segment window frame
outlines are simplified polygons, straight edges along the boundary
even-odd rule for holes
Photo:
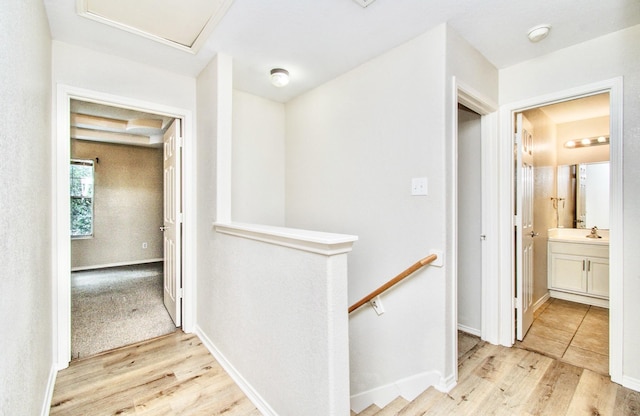
[[[72,240],[90,239],[94,238],[95,231],[94,227],[95,223],[95,161],[92,159],[70,158],[70,168],[69,175],[70,185],[69,190],[70,214],[73,215],[73,211],[71,207],[73,199],[91,199],[91,229],[89,234],[73,235],[73,220],[70,216],[70,224],[69,233]],[[92,189],[90,197],[77,196],[71,195],[72,185],[72,170],[74,165],[86,166],[90,166],[91,168]]]

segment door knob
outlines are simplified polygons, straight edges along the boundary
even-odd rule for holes
[[[159,227],[160,231],[164,232],[165,231],[169,228],[171,227],[168,226],[161,226]]]
[[[531,237],[535,237],[539,235],[539,233],[532,231],[531,231],[530,235]]]

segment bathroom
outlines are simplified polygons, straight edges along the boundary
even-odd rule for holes
[[[535,321],[522,343],[526,347],[577,363],[588,361],[599,362],[596,369],[608,375],[608,305],[609,267],[608,263],[609,211],[609,94],[605,93],[524,111],[524,128],[533,135],[533,174],[534,178],[533,213],[535,236],[533,240],[533,295],[534,317],[555,328],[541,328]],[[597,315],[588,331],[602,333],[602,339],[599,343],[590,337],[587,343],[596,345],[580,345],[577,349],[569,345],[580,333],[579,327],[582,322],[590,322],[591,314]],[[567,326],[571,320],[575,321],[571,328]]]

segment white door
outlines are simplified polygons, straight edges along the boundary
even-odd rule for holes
[[[516,252],[516,299],[517,339],[522,341],[533,321],[533,261],[534,257],[533,240],[535,236],[533,216],[534,171],[533,162],[533,135],[524,126],[526,119],[520,112],[516,116],[516,148],[517,162],[515,166],[516,188]]]
[[[181,278],[181,228],[182,224],[181,217],[181,137],[180,120],[176,119],[164,135],[164,194],[163,225],[161,229],[164,235],[164,303],[176,326],[181,326],[182,293]]]

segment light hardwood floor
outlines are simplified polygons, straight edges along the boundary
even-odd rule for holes
[[[70,416],[123,415],[202,415],[257,416],[261,414],[214,359],[196,336],[177,331],[172,334],[72,362],[70,367],[59,372],[56,381],[50,414]]]
[[[640,415],[640,393],[630,390],[611,382],[609,377],[590,370],[575,366],[535,352],[519,348],[509,348],[492,345],[480,341],[459,358],[458,385],[446,394],[430,388],[411,402],[398,398],[382,409],[374,405],[360,412],[357,416],[413,416],[424,415],[443,416],[448,415],[561,416],[566,415],[605,416],[625,416]]]
[[[178,332],[170,335],[73,362],[70,367],[60,372],[57,377],[50,415],[201,415],[260,416],[259,412],[234,383],[195,336]],[[447,394],[430,388],[410,403],[400,397],[382,410],[373,405],[359,415],[399,416],[436,415],[576,415],[623,416],[640,415],[640,394],[612,383],[607,376],[563,362],[548,356],[518,348],[507,348],[479,342],[460,357],[458,385]]]

